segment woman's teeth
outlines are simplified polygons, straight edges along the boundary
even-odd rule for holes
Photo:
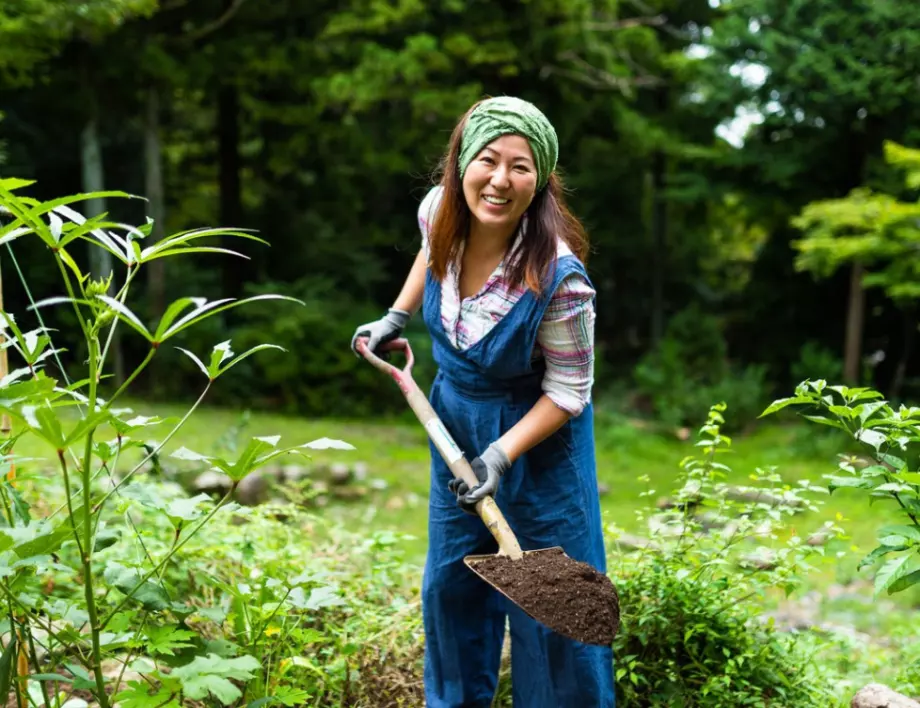
[[[486,195],[483,195],[483,199],[489,203],[495,205],[503,205],[508,204],[510,200],[495,197]]]

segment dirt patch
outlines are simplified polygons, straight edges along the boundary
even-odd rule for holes
[[[496,586],[527,613],[556,632],[585,643],[601,645],[611,645],[619,628],[619,603],[615,587],[609,578],[588,564],[568,558],[561,550],[548,550],[525,554],[520,560],[498,555],[470,562],[470,566]]]

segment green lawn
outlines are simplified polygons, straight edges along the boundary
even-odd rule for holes
[[[372,528],[386,528],[412,535],[406,546],[409,557],[421,562],[425,548],[429,453],[424,429],[408,420],[364,421],[303,419],[265,413],[253,413],[241,434],[245,436],[281,435],[281,444],[295,445],[324,436],[343,440],[355,446],[356,450],[316,452],[313,462],[364,462],[368,468],[368,494],[358,502],[330,504],[326,512]],[[598,413],[596,433],[599,481],[610,490],[601,498],[605,520],[631,531],[638,531],[635,511],[658,497],[668,495],[673,488],[681,458],[694,453],[695,434],[682,441],[670,431],[661,432],[639,422]],[[749,476],[759,468],[774,467],[791,484],[804,477],[816,482],[835,469],[835,456],[845,441],[827,437],[827,429],[811,424],[780,425],[770,423],[734,439],[731,453],[720,460],[733,468],[727,483],[750,484]],[[825,507],[819,516],[809,513],[797,517],[797,532],[806,535],[839,512],[845,519],[842,525],[852,536],[852,543],[863,552],[872,549],[875,528],[884,523],[885,509],[877,505],[870,508],[866,500],[853,493],[839,492],[825,499]],[[202,453],[214,453],[219,442],[241,422],[243,410],[200,408],[166,447],[167,454],[181,445]],[[186,409],[180,406],[135,402],[128,404],[138,414],[180,418]],[[829,563],[821,573],[824,581],[851,574],[858,556],[852,554],[840,563]],[[25,440],[18,450],[20,454],[48,454]],[[149,428],[150,439],[160,439],[167,431]],[[650,488],[655,491],[649,500],[639,496]],[[649,483],[638,480],[647,475]]]

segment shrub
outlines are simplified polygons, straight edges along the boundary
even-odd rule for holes
[[[643,357],[633,372],[640,394],[648,398],[657,417],[669,425],[686,425],[702,418],[713,401],[729,401],[735,412],[730,427],[740,427],[753,420],[762,409],[768,394],[765,366],[751,365],[741,368],[730,365],[727,356],[727,347],[717,319],[694,305],[678,313],[670,320],[664,336],[657,347]]]
[[[795,388],[794,396],[775,401],[763,412],[764,417],[787,408],[799,409],[807,420],[843,431],[851,439],[861,445],[865,455],[841,454],[836,473],[827,475],[829,492],[843,488],[861,491],[867,495],[881,521],[888,522],[878,528],[879,545],[860,561],[858,568],[875,567],[875,594],[892,594],[920,584],[920,473],[916,472],[917,444],[920,440],[920,407],[902,405],[896,409],[892,408],[879,392],[866,387],[829,386],[824,379],[804,381]]]
[[[795,534],[781,542],[789,517],[803,508],[818,508],[808,493],[816,490],[806,480],[793,487],[785,484],[774,470],[760,471],[755,478],[762,484],[747,490],[761,493],[762,502],[730,499],[722,479],[729,468],[718,460],[732,443],[721,431],[724,405],[714,406],[699,434],[702,456],[683,459],[677,488],[666,510],[648,508],[639,515],[648,527],[650,545],[636,554],[619,557],[611,566],[621,600],[622,630],[615,643],[618,700],[628,706],[806,706],[829,705],[831,692],[818,667],[795,638],[778,632],[761,617],[763,602],[774,588],[790,593],[800,585],[812,559],[823,554],[822,548],[810,546]],[[829,533],[840,531],[828,524]]]
[[[407,410],[404,398],[388,378],[353,354],[349,345],[356,326],[382,316],[379,308],[352,301],[346,292],[330,298],[328,284],[308,277],[286,287],[286,291],[304,302],[304,306],[279,313],[257,305],[244,312],[234,335],[240,346],[249,346],[267,337],[297,356],[269,354],[246,363],[235,379],[235,387],[227,392],[227,402],[245,401],[246,406],[267,406],[293,414],[358,417],[362,416],[404,414]],[[429,338],[420,315],[416,315],[406,330],[416,361],[413,375],[425,391],[434,377]],[[250,292],[254,295],[272,291],[277,285],[268,283],[251,287]],[[253,400],[251,391],[257,391],[260,398]]]
[[[22,362],[0,379],[0,413],[11,421],[13,433],[0,438],[0,594],[4,599],[3,646],[0,655],[0,704],[14,694],[17,703],[60,708],[70,691],[88,692],[100,708],[109,708],[115,701],[139,708],[174,708],[204,699],[228,706],[243,695],[238,684],[251,683],[258,692],[259,659],[244,652],[233,652],[190,629],[187,621],[194,610],[191,593],[180,591],[183,580],[168,577],[184,548],[197,539],[204,526],[228,518],[235,507],[229,500],[239,483],[254,470],[285,454],[304,454],[306,449],[351,448],[348,444],[325,438],[294,447],[279,447],[279,437],[252,437],[234,456],[204,455],[182,448],[173,454],[183,459],[202,462],[228,476],[231,489],[215,503],[206,496],[171,498],[153,487],[130,487],[146,464],[177,433],[221,377],[254,354],[279,347],[261,342],[236,355],[227,340],[214,345],[203,361],[194,351],[180,349],[200,375],[201,394],[180,421],[164,421],[118,407],[136,379],[155,357],[173,349],[174,337],[220,312],[251,303],[293,298],[267,293],[252,298],[210,301],[184,296],[169,304],[157,323],[147,324],[131,309],[131,288],[150,261],[196,253],[232,253],[226,249],[200,245],[213,237],[255,238],[235,229],[197,229],[167,236],[147,247],[141,247],[153,224],[140,228],[109,221],[104,213],[88,219],[68,205],[99,197],[128,197],[122,193],[86,194],[43,202],[21,195],[29,181],[0,179],[0,204],[13,220],[0,228],[0,243],[25,241],[47,255],[61,277],[61,295],[32,304],[41,326],[30,330],[9,312],[1,311],[4,355],[14,352]],[[140,341],[145,357],[123,382],[110,383],[110,343],[118,326]],[[71,339],[82,339],[81,355],[73,358],[52,345],[52,331],[42,323],[41,311],[54,305],[72,311],[77,331]],[[83,272],[72,254],[84,245],[107,251],[120,269],[96,280]],[[52,460],[52,470],[34,468],[36,460],[14,454],[18,442],[27,437]],[[120,692],[121,676],[130,667],[144,677]],[[145,509],[146,523],[139,523],[130,515],[137,503]],[[169,428],[162,440],[150,440],[148,431]],[[304,577],[298,587],[317,587],[318,580]],[[142,449],[147,453],[135,465],[128,461]]]

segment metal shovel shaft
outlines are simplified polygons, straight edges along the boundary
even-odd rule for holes
[[[367,348],[365,338],[358,338],[356,348],[370,363],[393,378],[406,398],[409,405],[425,429],[434,445],[455,477],[465,482],[472,488],[480,483],[469,463],[411,375],[414,358],[407,339],[398,339],[380,346],[379,350],[404,352],[406,357],[405,368],[400,369],[377,356]],[[475,505],[475,510],[498,543],[501,554],[509,556],[516,561],[522,557],[522,551],[514,534],[493,498],[487,495]]]

